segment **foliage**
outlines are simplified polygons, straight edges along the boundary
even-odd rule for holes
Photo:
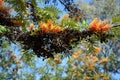
[[[120,21],[120,15],[119,14],[112,17],[112,23],[113,23],[116,24],[114,23],[119,24],[120,23],[119,19]]]
[[[119,14],[120,10],[119,8],[120,8],[119,4],[119,0],[105,0],[107,1],[101,0],[91,0],[90,3],[86,3],[85,1],[81,0],[76,0],[79,1],[75,4],[79,3],[78,6],[79,7],[80,7],[83,12],[86,16],[86,18],[90,19],[88,18],[92,19],[90,18],[97,18],[95,17],[102,19],[103,20],[107,18],[111,19],[112,17],[113,16],[117,14]]]
[[[5,28],[5,27],[0,25],[0,34],[3,34],[10,31],[9,29]]]
[[[0,79],[5,79],[30,80],[38,80],[36,79],[45,80],[80,80],[78,79],[85,80],[113,80],[113,73],[120,73],[120,48],[119,43],[120,45],[119,20],[119,16],[115,15],[119,13],[119,3],[118,5],[119,0],[106,0],[106,3],[104,0],[98,1],[100,0],[93,0],[89,3],[84,2],[83,0],[77,0],[80,1],[80,4],[76,4],[74,0],[26,0],[0,0]],[[61,16],[62,10],[58,9],[60,4],[62,4],[66,10],[67,14]],[[113,21],[110,22],[108,18]]]

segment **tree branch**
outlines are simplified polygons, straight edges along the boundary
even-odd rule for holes
[[[120,24],[114,24],[111,26],[116,27],[120,27]]]

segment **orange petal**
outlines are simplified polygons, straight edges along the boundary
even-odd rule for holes
[[[80,56],[74,54],[71,56],[75,59],[76,59]]]
[[[94,29],[96,25],[99,21],[100,20],[96,18],[96,19],[93,20],[90,25],[90,29]]]
[[[112,27],[112,26],[108,24],[106,25],[105,26],[101,28],[102,32],[105,32],[111,29]]]
[[[47,25],[48,28],[51,28],[52,24],[52,20],[48,20]]]
[[[54,60],[56,63],[61,64],[61,60],[59,58],[55,58]]]
[[[108,58],[104,58],[98,63],[102,64],[100,63],[108,63],[109,61],[109,59]]]
[[[0,0],[0,6],[5,2],[2,0]]]
[[[30,31],[33,31],[35,27],[35,25],[34,24],[30,24],[30,29],[29,27]]]
[[[41,30],[46,33],[48,32],[48,28],[44,25],[42,27],[41,25]]]
[[[101,21],[100,23],[99,21],[96,25],[95,30],[97,32],[101,31],[100,30]]]
[[[55,27],[54,30],[55,33],[60,32],[60,27]]]
[[[81,50],[79,50],[73,54],[75,54],[75,55],[79,56],[81,52]]]
[[[99,47],[95,47],[95,50],[93,51],[97,52],[97,53],[101,51],[101,48]]]
[[[55,28],[53,25],[49,28],[48,28],[50,32],[54,32],[54,28]]]

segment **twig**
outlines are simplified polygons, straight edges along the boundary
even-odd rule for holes
[[[114,24],[111,26],[116,27],[120,27],[120,24]]]

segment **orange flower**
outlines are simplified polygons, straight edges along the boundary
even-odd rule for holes
[[[112,26],[108,24],[101,28],[101,29],[103,32],[104,33],[112,28]]]
[[[48,28],[48,32],[53,32],[54,27],[53,24],[52,20],[48,20],[46,26]]]
[[[35,25],[34,24],[30,24],[30,29],[29,27],[30,31],[33,31],[35,27]]]
[[[97,57],[93,57],[93,62],[98,62],[98,58]]]
[[[93,70],[95,68],[96,64],[93,62],[91,62],[87,64],[86,63],[85,68],[86,68],[90,70]]]
[[[80,55],[81,51],[82,50],[79,50],[73,54],[77,55]]]
[[[47,33],[48,31],[47,25],[45,23],[41,22],[40,24],[40,28],[43,32]]]
[[[65,30],[61,27],[56,25],[53,25],[52,21],[50,20],[46,23],[41,22],[40,25],[40,29],[45,33],[57,33],[63,30]]]
[[[89,70],[93,70],[95,68],[93,66],[89,66],[87,67]]]
[[[101,48],[99,47],[95,47],[95,50],[93,50],[97,53],[101,51]]]
[[[12,57],[13,60],[18,57],[14,54]]]
[[[55,58],[54,60],[57,64],[61,64],[61,60],[59,58]]]
[[[109,59],[108,58],[104,58],[98,63],[102,64],[100,63],[108,63],[109,61]]]
[[[56,33],[61,31],[61,28],[58,26],[53,26],[55,27],[51,30]]]
[[[78,52],[73,53],[72,57],[75,59],[77,59],[79,56],[81,52],[81,50],[76,51]]]
[[[0,0],[0,8],[1,6],[4,2],[3,0]]]
[[[91,23],[90,26],[90,30],[95,31],[96,31],[96,24],[100,23],[99,22],[99,19],[95,18]]]
[[[109,24],[109,20],[105,20],[104,22],[99,21],[98,19],[95,19],[91,22],[90,26],[90,30],[97,33],[104,33],[112,28],[111,24],[110,26]]]
[[[77,60],[78,56],[73,54],[72,56],[75,60],[76,58]]]

